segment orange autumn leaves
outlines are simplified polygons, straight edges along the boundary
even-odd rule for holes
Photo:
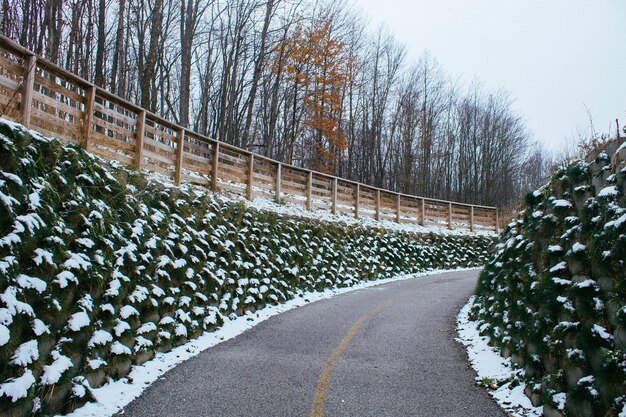
[[[294,94],[298,97],[302,112],[304,129],[302,133],[306,139],[306,144],[311,146],[311,156],[314,169],[324,172],[334,172],[347,147],[344,131],[342,127],[343,111],[343,98],[353,60],[347,52],[344,43],[335,37],[333,31],[332,20],[310,21],[307,26],[301,24],[296,28],[291,37],[283,40],[286,44],[286,51],[283,70],[294,89]]]

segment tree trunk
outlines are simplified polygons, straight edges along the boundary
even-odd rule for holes
[[[62,5],[62,0],[47,0],[46,4],[45,19],[45,23],[47,31],[46,53],[46,57],[56,64],[58,62],[58,58],[62,25],[61,13]]]
[[[247,112],[245,124],[242,137],[242,146],[248,147],[252,144],[248,143],[253,114],[254,104],[256,97],[257,90],[265,59],[266,51],[265,52],[267,36],[273,12],[274,0],[267,0],[266,6],[266,10],[262,32],[261,31],[260,48],[259,53],[256,61],[248,99],[247,104]]]
[[[156,0],[152,11],[150,33],[150,39],[149,48],[146,55],[144,68],[139,74],[140,98],[140,102],[142,107],[151,111],[153,110],[152,91],[156,72],[157,54],[159,47],[160,34],[162,30],[163,10],[163,0]]]
[[[97,40],[94,83],[104,88],[104,69],[106,30],[106,4],[105,0],[99,0],[98,19],[97,27],[98,25]],[[119,20],[124,19],[120,15]]]
[[[119,0],[118,18],[116,34],[116,39],[111,71],[111,90],[113,93],[120,94],[121,87],[118,81],[118,75],[120,71],[120,61],[123,60],[122,50],[124,41],[124,24],[126,0]]]
[[[181,6],[180,36],[181,40],[181,71],[180,94],[179,122],[182,126],[187,127],[189,123],[190,90],[191,76],[191,69],[193,50],[193,45],[199,13],[199,1],[189,0],[181,0]]]

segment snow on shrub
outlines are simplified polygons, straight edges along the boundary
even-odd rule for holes
[[[487,263],[479,281],[477,302],[473,314],[482,324],[482,332],[520,367],[524,368],[528,386],[535,387],[528,395],[538,405],[543,404],[546,415],[593,416],[621,416],[626,405],[626,313],[626,243],[626,201],[624,195],[626,172],[624,152],[615,151],[612,162],[604,152],[594,160],[574,162],[558,170],[547,185],[527,195],[524,208],[502,233],[494,255]]]
[[[28,396],[28,391],[35,383],[35,379],[31,370],[26,370],[24,374],[18,377],[10,378],[0,385],[0,396],[7,397],[12,403]]]
[[[420,235],[375,228],[287,217],[224,200],[200,187],[173,188],[135,171],[116,167],[84,152],[81,148],[64,145],[0,121],[0,231],[0,325],[0,359],[8,364],[0,368],[0,409],[30,410],[45,414],[65,413],[91,399],[90,388],[127,375],[132,365],[148,360],[158,351],[166,351],[222,324],[224,317],[240,315],[297,297],[304,292],[349,286],[362,281],[427,270],[482,265],[493,237],[432,233]]]

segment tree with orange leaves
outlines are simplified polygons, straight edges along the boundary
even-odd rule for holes
[[[292,140],[295,141],[298,133],[307,134],[313,168],[323,172],[333,172],[341,159],[347,146],[342,127],[342,117],[344,89],[349,79],[349,66],[351,61],[341,40],[335,38],[332,29],[332,18],[320,21],[313,21],[308,27],[298,26],[289,40],[285,62],[285,71],[294,88],[292,115]],[[309,132],[300,132],[298,109],[301,109],[302,124]]]

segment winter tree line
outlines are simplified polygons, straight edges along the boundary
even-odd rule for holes
[[[424,52],[416,62],[409,61],[405,47],[383,28],[374,31],[352,6],[342,1],[264,0],[2,0],[0,23],[2,33],[39,54],[97,84],[160,115],[196,131],[279,160],[393,190],[430,197],[504,207],[515,203],[523,191],[537,185],[549,167],[548,158],[536,147],[520,115],[512,109],[512,100],[505,91],[487,91],[480,82],[460,83],[447,75],[432,55]]]

